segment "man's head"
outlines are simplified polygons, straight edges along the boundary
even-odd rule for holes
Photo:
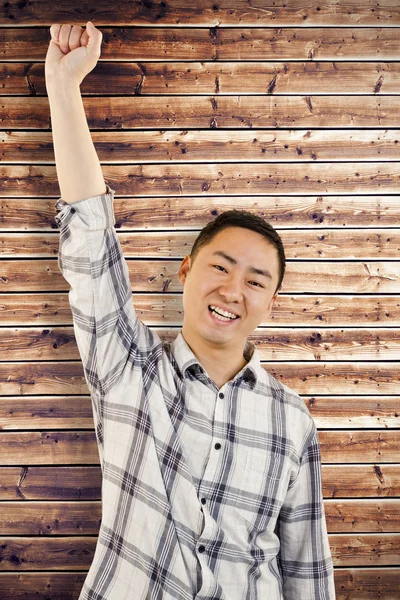
[[[281,238],[271,225],[258,216],[246,211],[231,210],[224,212],[202,229],[195,241],[191,254],[186,256],[181,265],[178,274],[180,282],[184,285],[184,316],[183,333],[186,339],[199,336],[213,346],[243,347],[247,336],[267,318],[281,286],[285,270],[285,256]],[[232,320],[222,320],[214,313],[222,309],[237,317]]]

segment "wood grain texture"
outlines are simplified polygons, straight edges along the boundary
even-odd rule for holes
[[[375,259],[394,260],[400,257],[400,229],[369,229],[365,231],[357,229],[341,230],[283,231],[279,232],[284,246],[286,259],[336,259],[341,260],[366,259],[377,260]],[[181,232],[151,232],[129,233],[116,232],[125,257],[145,258],[181,258],[190,253],[199,231],[193,232],[179,231]],[[58,256],[59,248],[59,235],[51,234],[0,233],[0,258],[41,258]]]
[[[329,534],[329,540],[334,566],[398,566],[398,561],[400,550],[400,534],[357,534],[353,535],[345,534]]]
[[[381,600],[398,600],[400,589],[400,569],[395,567],[389,568],[362,568],[356,569],[336,568],[335,574],[336,600],[369,600],[378,598]]]
[[[187,163],[200,162],[204,163],[239,162],[303,162],[308,161],[349,162],[394,161],[400,158],[400,133],[399,129],[381,130],[368,129],[334,130],[297,129],[281,130],[265,130],[259,129],[234,131],[225,129],[189,130],[122,131],[90,132],[100,161],[110,163],[168,163],[177,162]],[[13,130],[0,132],[2,164],[36,162],[54,164],[54,151],[52,134],[46,131],[34,132]]]
[[[56,429],[94,428],[91,401],[89,396],[32,396],[6,396],[0,399],[0,430],[5,431],[17,431],[21,429],[41,430]],[[370,429],[395,428],[399,426],[399,407],[398,396],[331,396],[303,396],[304,401],[310,412],[318,428],[343,429],[366,428]]]
[[[396,62],[346,62],[316,61],[303,62],[256,62],[252,61],[230,62],[129,62],[102,61],[97,64],[96,69],[85,78],[81,85],[81,93],[88,93],[92,86],[101,85],[106,81],[115,94],[141,95],[182,94],[183,89],[187,95],[195,96],[205,94],[230,94],[307,95],[335,94],[336,96],[354,94],[397,94],[400,80],[400,65]],[[0,94],[7,96],[29,94],[47,95],[43,63],[0,63],[0,79],[4,81]],[[29,80],[25,75],[29,69]]]
[[[41,502],[23,501],[3,502],[0,517],[0,535],[4,536],[18,533],[25,536],[37,535],[49,537],[57,535],[98,535],[101,522],[102,510],[101,501],[68,501],[63,503],[52,501]],[[398,512],[400,507],[400,500],[383,499],[385,500],[325,500],[324,504],[328,533],[368,533],[372,532],[391,533],[399,532]]]
[[[358,328],[338,329],[266,328],[258,329],[247,337],[258,350],[261,361],[290,361],[294,360],[339,361],[346,357],[347,361],[364,360],[397,360],[400,353],[400,330],[396,328],[384,329]],[[26,327],[22,328],[0,328],[0,352],[10,360],[79,360],[80,356],[74,333],[73,327],[50,328],[42,329]],[[180,329],[152,328],[163,341],[174,341]]]
[[[97,538],[93,536],[22,537],[2,536],[0,540],[0,571],[17,571],[21,569],[25,571],[40,570],[88,570],[93,559]],[[329,540],[331,548],[334,566],[397,566],[398,553],[400,549],[400,534],[329,534]]]
[[[94,431],[72,430],[54,431],[0,432],[0,446],[3,466],[30,465],[74,464],[85,465],[100,464]],[[326,431],[322,430],[318,433],[321,449],[321,455],[323,463],[351,463],[400,462],[400,430]]]
[[[39,500],[43,501],[56,500],[100,500],[102,483],[101,466],[83,466],[79,465],[67,466],[27,466],[0,466],[0,500]]]
[[[355,165],[350,163],[256,164],[204,164],[103,166],[104,176],[116,193],[150,196],[155,195],[198,195],[203,193],[218,194],[275,194],[279,191],[284,194],[314,193],[318,194],[398,193],[400,183],[400,164],[396,162],[372,162]],[[23,166],[0,166],[0,182],[9,196],[20,195],[22,184],[26,195],[56,194],[55,167],[37,166],[31,167]]]
[[[351,500],[325,500],[324,505],[328,530],[329,533],[367,533],[371,532],[380,533],[398,533],[400,530],[398,517],[400,506],[400,500],[392,500],[387,499],[378,501],[374,500],[361,500],[357,501]]]
[[[101,500],[101,466],[70,466],[60,465],[39,466],[29,465],[27,466],[6,466],[0,467],[0,501],[15,500]],[[393,499],[400,496],[400,464],[322,464],[322,485],[324,498],[328,499],[353,498],[357,499],[368,498],[389,498]]]
[[[219,129],[288,128],[292,129],[317,128],[329,129],[346,128],[399,128],[398,116],[400,105],[400,95],[345,96],[323,95],[302,96],[248,95],[218,95],[204,96],[166,95],[144,97],[139,95],[104,97],[110,90],[104,81],[85,89],[86,94],[102,94],[98,97],[83,96],[83,103],[90,130],[103,129],[107,130],[140,129]],[[2,98],[3,116],[2,127],[8,129],[50,129],[50,111],[48,97],[38,97],[33,100],[28,97],[9,96]]]
[[[75,571],[69,572],[21,572],[0,573],[0,586],[7,598],[12,596],[13,600],[37,600],[37,598],[45,597],[51,588],[51,600],[77,600],[85,578],[88,571]],[[335,573],[336,600],[368,600],[379,597],[379,600],[398,600],[399,590],[400,569],[395,567],[387,568],[365,568],[336,568]]]
[[[366,3],[365,0],[352,0],[350,4],[341,0],[334,0],[327,5],[319,0],[310,0],[306,6],[299,5],[298,0],[278,0],[267,5],[253,0],[249,3],[242,0],[219,0],[218,3],[201,0],[194,5],[189,4],[182,0],[171,0],[167,3],[155,2],[144,4],[134,4],[127,9],[117,5],[110,11],[110,5],[103,0],[98,0],[91,15],[96,25],[156,25],[160,27],[167,25],[181,26],[188,25],[216,26],[225,25],[287,26],[298,25],[305,27],[313,25],[360,26],[400,25],[400,8],[391,0],[380,0],[379,4]],[[81,5],[79,0],[71,0],[66,9],[48,3],[26,10],[22,10],[17,0],[10,0],[3,8],[4,23],[14,26],[17,18],[20,25],[49,25],[54,22],[62,23],[83,22],[75,16],[81,14]]]
[[[377,261],[336,263],[328,262],[288,262],[281,290],[282,293],[306,293],[323,294],[336,293],[365,294],[378,293],[391,294],[400,292],[400,261],[383,262]],[[15,261],[11,259],[1,262],[0,292],[12,291],[17,292],[48,291],[68,291],[69,285],[59,270],[57,259],[31,261],[26,259]],[[131,286],[134,292],[181,292],[183,288],[177,276],[181,261],[167,260],[151,260],[139,259],[127,261]]]
[[[80,86],[87,120],[107,183],[115,190],[115,227],[127,262],[137,316],[164,338],[173,339],[183,323],[182,288],[175,273],[202,226],[228,208],[245,208],[271,222],[281,233],[288,259],[286,279],[270,317],[251,337],[259,350],[263,367],[302,396],[318,428],[322,459],[322,490],[335,571],[337,600],[397,600],[400,596],[400,478],[399,377],[400,277],[399,58],[400,9],[393,0],[333,2],[282,0],[267,4],[249,0],[188,3],[178,0],[112,6],[99,0],[89,16],[103,32],[102,59]],[[59,229],[54,218],[59,194],[44,66],[52,22],[85,24],[78,0],[61,7],[47,2],[25,5],[12,0],[0,8],[3,26],[0,47],[2,57],[0,183],[0,500],[0,596],[6,600],[30,599],[77,600],[93,556],[101,518],[101,474],[91,403],[73,331],[67,284],[57,266]]]
[[[362,311],[359,305],[360,297],[351,295],[309,295],[295,294],[289,295],[281,293],[277,298],[268,321],[263,322],[261,326],[333,326],[337,327],[360,326],[400,326],[400,298],[396,295],[391,296],[383,294],[362,296]],[[43,325],[47,327],[60,324],[72,324],[72,315],[67,293],[55,293],[50,291],[45,294],[24,292],[24,304],[18,293],[0,293],[0,304],[3,326],[31,325],[36,326]],[[133,292],[132,300],[139,318],[148,326],[181,326],[183,319],[182,293],[143,293]]]
[[[340,196],[286,196],[246,195],[240,196],[240,204],[241,208],[258,215],[270,222],[280,231],[284,228],[290,229],[293,234],[296,228],[306,229],[311,228],[321,229],[354,227],[359,228],[398,228],[400,224],[399,214],[400,195]],[[202,196],[142,197],[121,197],[115,193],[114,200],[115,227],[117,231],[127,229],[148,230],[154,233],[159,229],[166,230],[176,229],[191,230],[199,230],[224,210],[229,210],[238,207],[238,198],[234,196]],[[19,230],[26,232],[32,229],[36,231],[59,230],[55,221],[56,211],[55,206],[56,198],[51,200],[34,197],[23,198],[2,197],[0,201],[0,231]]]
[[[368,498],[372,497],[385,498],[392,498],[400,496],[400,464],[381,464],[377,463],[370,465],[357,464],[351,465],[333,465],[322,465],[322,487],[324,498]]]
[[[166,61],[191,61],[292,60],[333,60],[337,62],[344,60],[360,61],[375,60],[393,61],[399,59],[398,31],[393,27],[336,27],[332,28],[318,27],[298,27],[282,28],[265,26],[252,28],[243,26],[227,27],[177,27],[159,28],[153,22],[152,26],[143,27],[126,24],[123,28],[104,25],[99,27],[103,35],[103,42],[100,63],[105,60]],[[48,28],[37,26],[33,28],[5,28],[0,39],[0,52],[4,60],[42,60],[47,50],[49,33]]]
[[[400,376],[397,362],[382,361],[350,362],[295,361],[282,363],[283,362],[261,362],[261,366],[267,370],[271,375],[300,394],[309,395],[330,394],[335,395],[372,394],[397,395]],[[0,362],[0,395],[51,394],[65,393],[70,394],[89,394],[81,361],[70,361],[66,362]]]

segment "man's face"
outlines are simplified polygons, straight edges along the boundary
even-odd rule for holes
[[[183,302],[184,306],[184,320],[182,332],[186,332],[193,338],[199,336],[214,347],[226,346],[232,349],[243,348],[248,335],[256,329],[269,315],[276,296],[275,291],[279,277],[279,259],[277,249],[260,234],[245,228],[231,226],[222,230],[206,245],[200,249],[193,262],[188,254],[181,264],[178,274],[179,280],[184,286]],[[222,320],[212,311],[211,306],[232,313],[238,317],[233,320]]]

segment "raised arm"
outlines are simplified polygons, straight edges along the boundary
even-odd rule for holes
[[[90,392],[97,397],[103,397],[119,382],[126,366],[140,365],[143,354],[159,342],[159,337],[138,320],[132,301],[132,292],[127,264],[114,228],[115,223],[113,206],[114,190],[105,185],[101,168],[90,134],[80,94],[79,86],[85,74],[95,66],[99,55],[102,34],[92,26],[89,36],[79,27],[51,25],[52,36],[60,29],[60,42],[51,40],[47,56],[46,78],[52,117],[52,129],[58,178],[62,194],[56,204],[59,213],[55,218],[61,229],[58,262],[62,274],[70,285],[69,300],[72,312],[75,335]],[[96,403],[98,423],[102,412],[101,403]],[[63,54],[58,45],[68,53]]]
[[[80,91],[80,84],[84,78],[96,65],[101,53],[102,32],[88,21],[86,30],[77,25],[72,26],[55,24],[51,25],[50,32],[52,37],[48,49],[45,66],[46,84],[50,107],[52,131],[57,174],[61,195],[65,202],[71,203],[106,192],[106,187],[100,163],[89,130]]]

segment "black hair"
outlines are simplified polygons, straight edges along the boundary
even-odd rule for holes
[[[229,227],[239,227],[251,230],[260,234],[275,247],[278,253],[279,263],[279,278],[275,293],[280,289],[283,279],[286,265],[284,248],[281,238],[272,225],[259,216],[244,210],[233,209],[221,213],[212,221],[207,224],[199,233],[193,245],[191,252],[192,262],[201,248],[210,242],[215,237],[217,233]]]

